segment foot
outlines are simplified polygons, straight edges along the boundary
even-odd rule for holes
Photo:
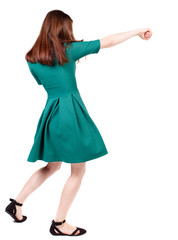
[[[19,206],[15,205],[16,209],[16,215],[15,216],[20,220],[22,220],[23,219],[22,214],[22,206]]]
[[[61,224],[63,225],[58,225],[56,226],[62,233],[67,234],[71,234],[75,231],[74,230],[78,229],[76,227],[69,224],[65,222],[66,223]],[[78,235],[80,233],[79,229],[74,235]],[[56,222],[59,220],[55,220]],[[57,230],[56,232],[58,233]]]

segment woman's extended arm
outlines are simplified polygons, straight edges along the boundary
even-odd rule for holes
[[[110,35],[100,39],[101,48],[106,48],[114,46],[120,43],[125,41],[134,36],[138,36],[137,35],[143,39],[146,40],[150,39],[151,35],[152,37],[152,33],[150,29],[151,28],[144,28],[142,29],[137,29],[126,32],[123,32],[115,34]]]

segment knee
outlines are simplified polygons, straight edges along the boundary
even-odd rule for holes
[[[73,176],[79,178],[83,178],[83,176],[84,176],[86,171],[86,167],[84,166],[81,167],[72,169],[71,170],[71,176]]]
[[[62,162],[51,162],[49,163],[44,167],[49,171],[52,172],[54,172],[60,169],[61,167]]]

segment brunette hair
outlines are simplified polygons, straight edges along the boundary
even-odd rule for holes
[[[69,15],[60,10],[53,10],[49,12],[48,12],[43,22],[40,33],[36,41],[31,49],[26,53],[25,58],[28,61],[32,63],[38,62],[42,64],[51,65],[55,64],[54,63],[56,57],[57,58],[59,65],[64,65],[63,64],[68,62],[65,52],[66,47],[72,42],[79,42],[84,40],[79,40],[79,41],[75,39],[73,32],[73,21]],[[66,43],[66,46],[63,44]]]

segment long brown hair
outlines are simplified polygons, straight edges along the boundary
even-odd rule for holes
[[[53,10],[49,12],[48,12],[43,22],[40,33],[36,41],[31,49],[26,53],[25,58],[28,61],[32,63],[38,62],[42,64],[51,65],[55,64],[54,63],[56,57],[57,58],[59,65],[64,65],[63,64],[68,62],[65,52],[66,47],[72,42],[78,42],[83,41],[83,39],[78,41],[75,38],[73,32],[73,21],[70,16],[63,12],[64,11],[57,10]],[[66,46],[63,44],[66,43]]]

